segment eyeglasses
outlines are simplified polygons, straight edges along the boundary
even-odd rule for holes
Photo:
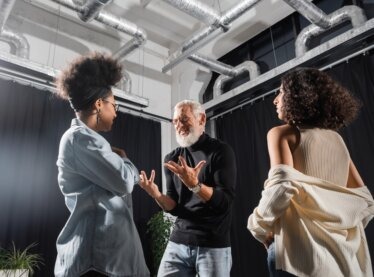
[[[187,123],[190,119],[190,118],[186,116],[183,116],[179,118],[175,118],[172,120],[172,124],[175,125],[177,125],[179,121],[182,125],[183,125]]]
[[[119,110],[119,105],[111,102],[107,100],[103,99],[101,100],[104,102],[106,102],[111,104],[114,108],[115,112],[118,112]]]

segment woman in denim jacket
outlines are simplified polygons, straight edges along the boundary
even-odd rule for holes
[[[149,276],[149,272],[145,262],[140,240],[133,220],[131,202],[131,193],[135,184],[139,182],[139,174],[137,169],[127,157],[123,150],[111,146],[98,132],[111,130],[118,108],[111,89],[121,78],[121,67],[114,59],[99,53],[92,53],[88,55],[80,57],[71,63],[66,70],[61,73],[56,82],[59,96],[69,101],[76,114],[76,118],[72,120],[71,126],[61,138],[57,163],[58,169],[58,182],[65,199],[65,203],[70,212],[70,217],[58,237],[57,242],[57,257],[55,267],[55,276]]]

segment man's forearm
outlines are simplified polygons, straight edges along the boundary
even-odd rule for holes
[[[169,211],[175,208],[176,204],[176,203],[173,199],[166,195],[160,193],[158,196],[154,197],[154,198],[159,206],[165,211]]]

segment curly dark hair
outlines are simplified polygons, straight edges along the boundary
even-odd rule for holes
[[[55,83],[57,88],[58,94],[61,98],[69,100],[74,110],[78,111],[88,109],[97,99],[107,97],[111,92],[111,86],[114,86],[122,77],[122,67],[118,62],[118,61],[105,54],[97,52],[92,52],[87,55],[79,57],[69,64],[69,66],[56,78]]]
[[[361,104],[347,89],[331,78],[328,74],[317,69],[309,68],[299,68],[290,72],[283,76],[281,81],[284,93],[283,98],[283,109],[285,116],[285,122],[292,125],[307,125],[327,129],[337,130],[353,121],[356,117]]]

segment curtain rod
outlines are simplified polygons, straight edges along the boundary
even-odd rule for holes
[[[276,88],[276,89],[271,90],[260,95],[252,99],[246,101],[226,111],[224,111],[220,113],[209,118],[209,120],[213,120],[226,114],[243,107],[243,106],[254,103],[257,100],[261,98],[265,98],[267,96],[275,93],[280,88]],[[336,65],[340,64],[344,62],[348,62],[351,58],[358,56],[361,54],[364,54],[374,48],[374,45],[371,45],[354,53],[347,56],[329,64],[318,69],[322,70],[329,69],[330,69]]]
[[[55,89],[53,85],[48,81],[28,75],[17,72],[17,75],[14,75],[15,71],[2,67],[0,67],[0,78],[10,81],[16,82],[23,85],[27,85],[33,87],[34,87],[40,90],[46,90],[51,92],[55,92]]]
[[[122,103],[117,100],[117,101],[120,106],[119,111],[133,115],[156,121],[161,122],[161,121],[170,123],[172,120],[169,118],[168,118],[150,113],[147,112],[143,110],[138,110],[138,109],[127,106],[123,106]]]
[[[29,86],[34,87],[40,90],[48,91],[52,93],[56,93],[56,89],[53,83],[47,80],[30,75],[26,73],[19,72],[5,67],[0,66],[0,78],[5,80],[10,81],[16,82],[20,84]],[[120,111],[125,112],[156,121],[172,122],[170,118],[159,116],[155,114],[150,113],[140,109],[140,110],[132,107],[123,102],[119,99],[116,100],[120,105]]]

